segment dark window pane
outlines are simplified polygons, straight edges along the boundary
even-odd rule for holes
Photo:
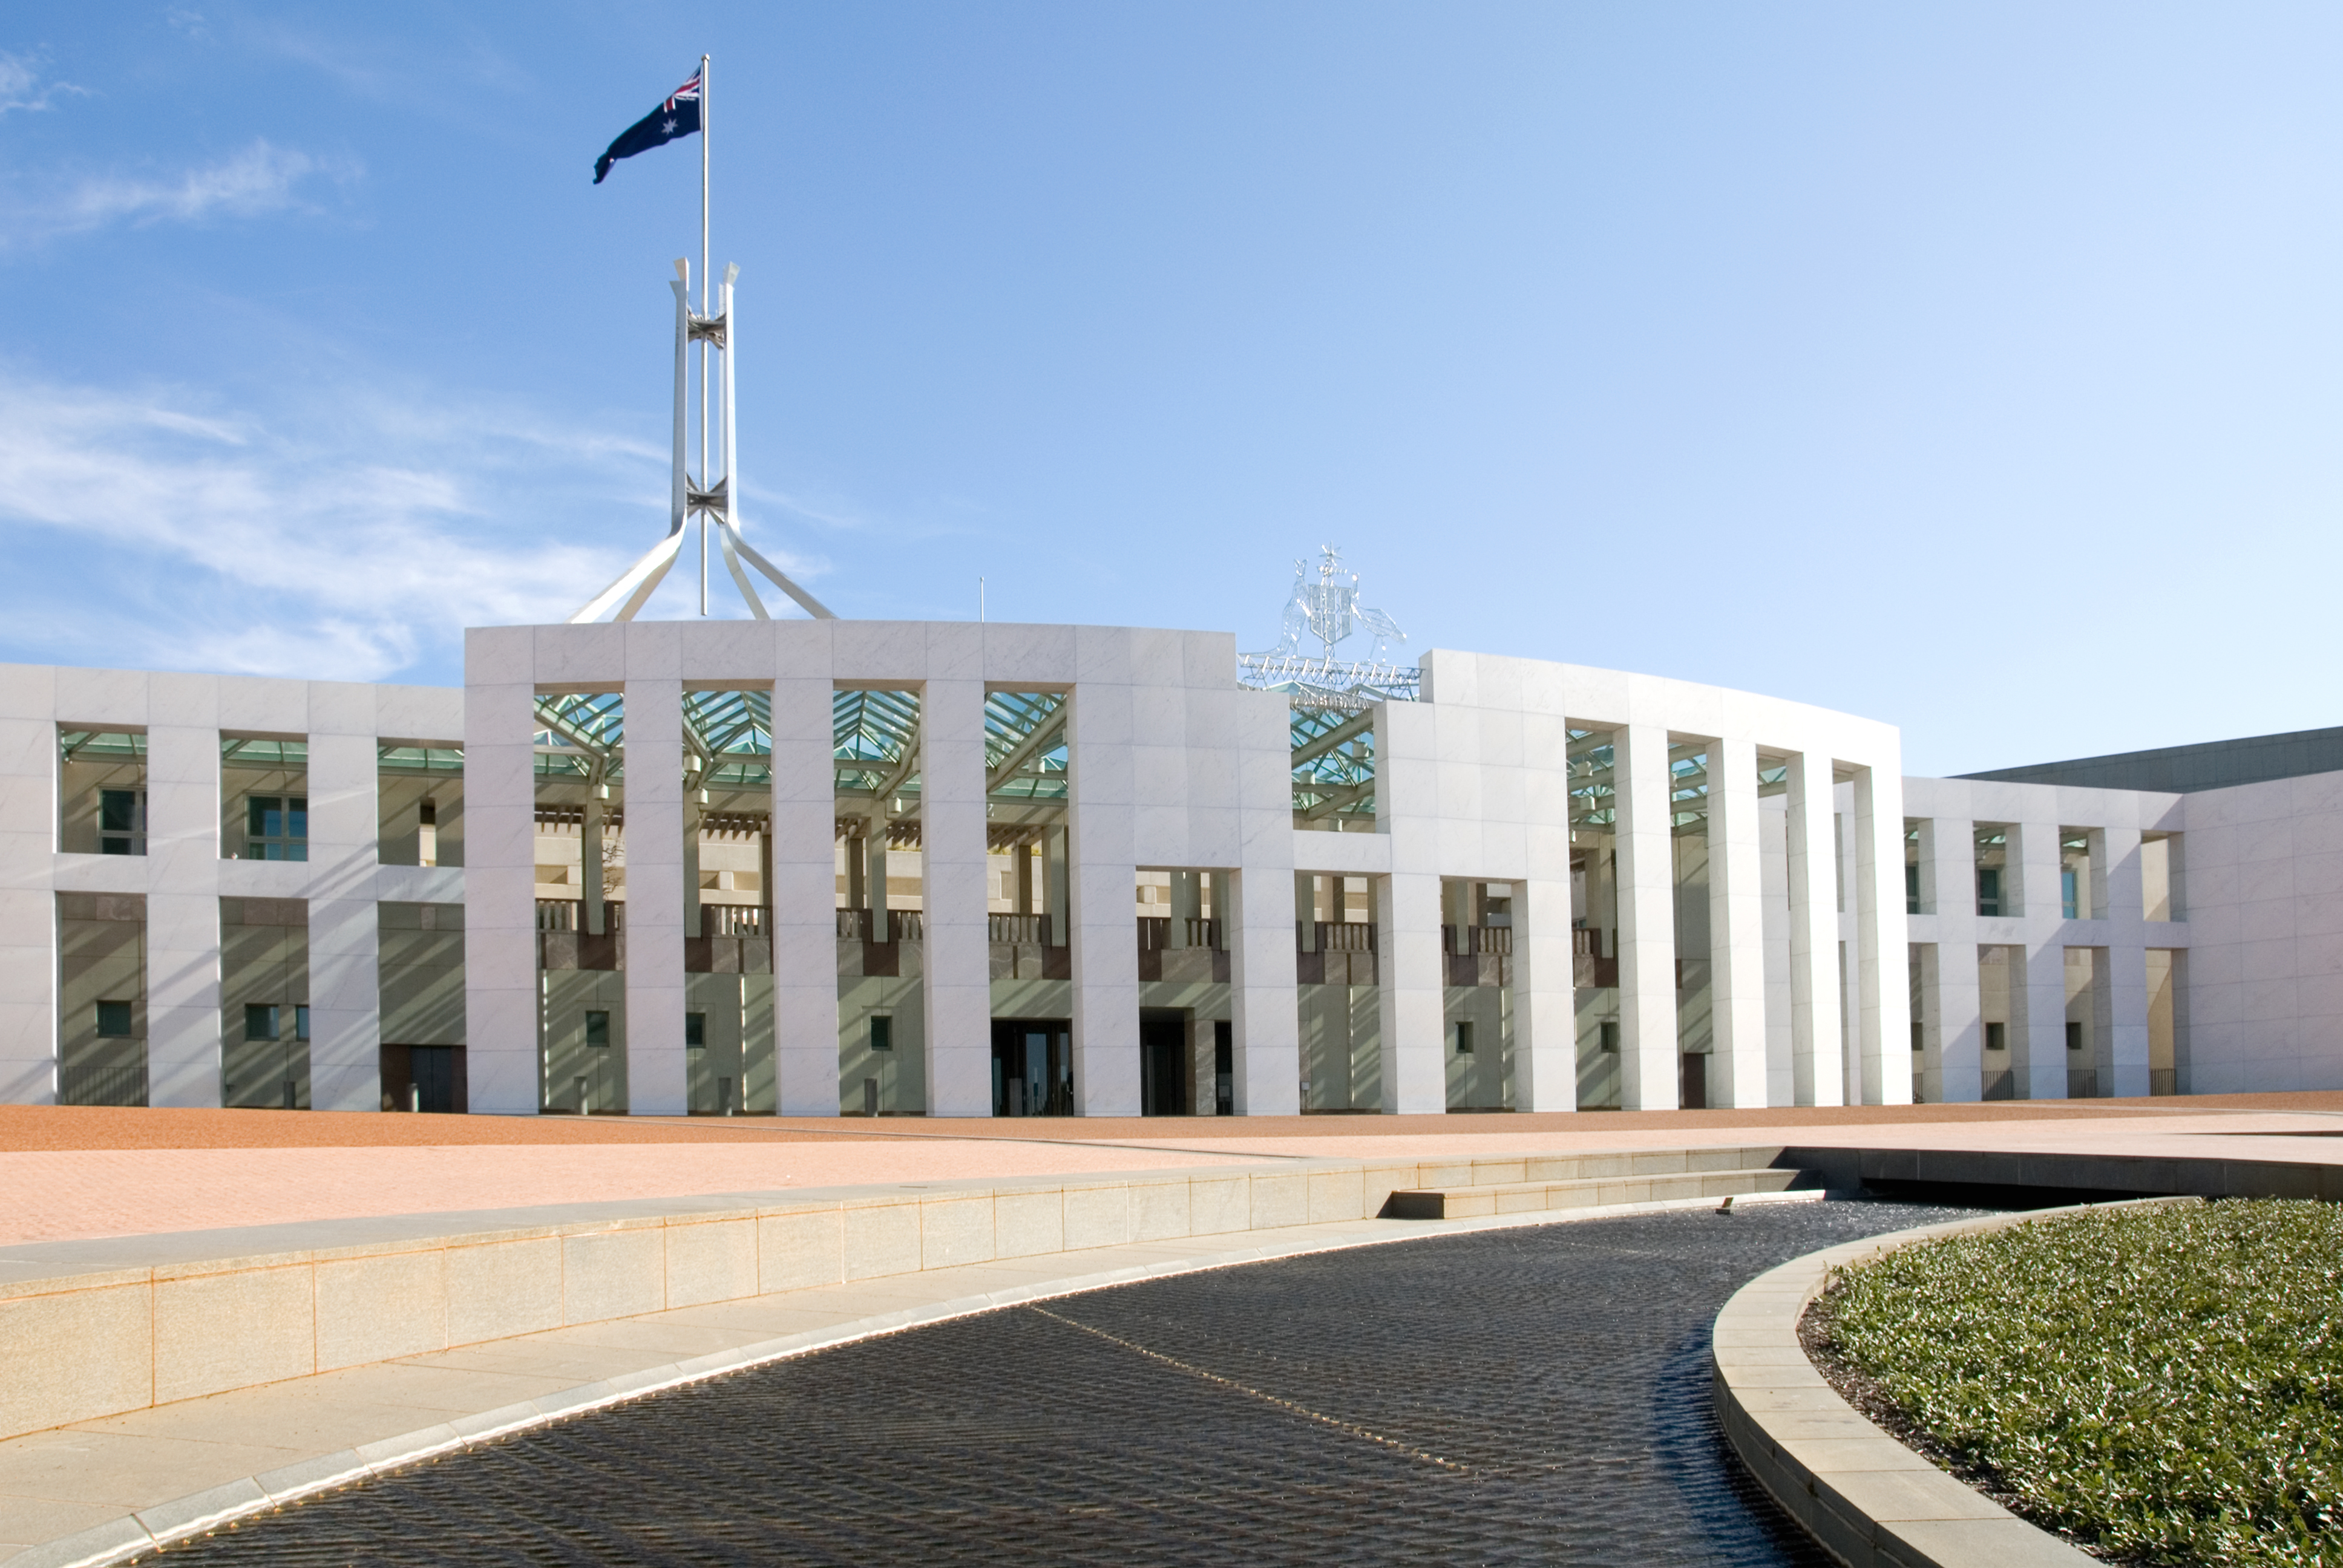
[[[284,831],[286,837],[297,839],[307,839],[307,798],[290,798],[287,802],[287,825]]]
[[[589,1047],[606,1047],[609,1045],[609,1014],[603,1010],[589,1010],[585,1015],[585,1044]]]
[[[273,1041],[279,1038],[278,1007],[268,1004],[246,1004],[245,1010],[245,1039],[248,1041]]]
[[[701,1012],[687,1012],[685,1019],[685,1043],[688,1049],[704,1048],[706,1041],[706,1014]]]
[[[870,1048],[875,1051],[891,1050],[891,1017],[877,1016],[870,1020]]]
[[[133,1004],[127,1000],[101,1000],[96,1003],[96,1032],[100,1037],[116,1038],[130,1037],[133,1032]]]
[[[247,798],[247,829],[252,836],[264,838],[277,836],[278,830],[275,824],[281,808],[280,798],[253,796]]]
[[[136,795],[129,790],[102,790],[100,804],[101,830],[129,833],[136,828]]]
[[[308,1005],[303,1004],[295,1007],[295,1039],[307,1041],[310,1037],[310,1010]]]

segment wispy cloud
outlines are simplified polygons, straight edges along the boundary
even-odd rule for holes
[[[163,176],[114,173],[85,176],[42,198],[21,194],[10,203],[7,229],[18,245],[125,224],[136,226],[165,222],[202,222],[220,218],[245,218],[289,210],[315,210],[303,190],[320,179],[346,185],[363,174],[353,160],[322,157],[259,140],[224,159]]]
[[[87,89],[61,80],[43,80],[42,64],[37,57],[0,52],[0,116],[14,111],[38,112],[52,108],[60,97],[86,95]]]
[[[460,628],[559,618],[586,600],[656,538],[665,512],[664,453],[650,444],[429,393],[399,398],[351,385],[312,400],[333,410],[331,427],[213,407],[188,393],[111,391],[16,377],[0,365],[0,529],[13,570],[0,585],[0,617],[14,657],[373,680],[425,663],[447,673]],[[792,572],[819,573],[760,540]]]

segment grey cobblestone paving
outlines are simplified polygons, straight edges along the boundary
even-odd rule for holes
[[[1840,1241],[1969,1212],[1903,1204],[1835,1202],[1677,1212],[1469,1234],[1314,1255],[1116,1288],[908,1332],[690,1386],[424,1463],[166,1550],[173,1568],[238,1563],[426,1565],[642,1563],[1319,1563],[1820,1564],[1827,1561],[1761,1496],[1720,1444],[1710,1407],[1705,1336],[1715,1312],[1739,1284],[1779,1261]]]

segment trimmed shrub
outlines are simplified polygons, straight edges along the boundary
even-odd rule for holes
[[[2343,1208],[2314,1201],[2234,1201],[2100,1210],[1915,1245],[1837,1275],[1827,1305],[1827,1348],[1963,1468],[2009,1497],[2017,1511],[2117,1556],[2152,1563],[2343,1565]]]

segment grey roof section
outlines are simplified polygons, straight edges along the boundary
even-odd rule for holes
[[[2179,793],[2197,792],[2343,769],[2343,728],[2330,728],[2095,757],[1958,775],[1965,779]]]

